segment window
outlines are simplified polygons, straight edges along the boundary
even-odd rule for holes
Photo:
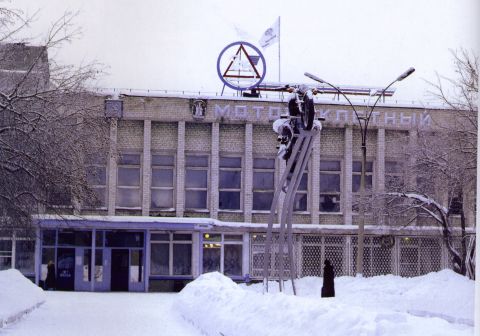
[[[141,206],[141,167],[141,154],[123,154],[119,159],[118,165],[117,184],[117,190],[116,203],[117,207],[132,208],[137,208]]]
[[[218,271],[228,276],[242,276],[243,238],[242,234],[225,234],[203,233],[203,273]]]
[[[320,163],[320,204],[319,208],[320,212],[340,212],[341,179],[341,162],[332,160],[321,160]]]
[[[253,210],[270,210],[274,195],[275,187],[274,181],[275,173],[275,159],[261,158],[254,158],[253,163]]]
[[[70,190],[67,186],[51,185],[47,188],[47,193],[48,203],[50,206],[59,207],[67,207],[72,205],[72,196]]]
[[[91,155],[86,160],[86,176],[87,182],[90,187],[94,193],[95,198],[86,201],[86,205],[94,207],[105,207],[107,200],[107,170],[106,157],[99,155]]]
[[[10,269],[12,265],[12,242],[9,238],[8,240],[0,240],[0,270]]]
[[[404,184],[403,163],[396,161],[385,161],[385,190],[388,192],[401,192],[404,188]]]
[[[224,210],[240,210],[241,206],[241,186],[242,164],[242,159],[239,157],[220,157],[219,168],[220,166],[219,175],[219,209]]]
[[[294,202],[294,211],[307,211],[308,209],[308,170],[307,172],[308,167],[305,167],[305,172],[304,172],[298,187]]]
[[[15,268],[25,274],[30,274],[34,273],[35,255],[35,241],[31,240],[15,240],[16,247],[15,260]]]
[[[151,246],[150,271],[151,275],[178,276],[192,275],[192,233],[165,233],[151,233]]]
[[[361,171],[361,162],[359,161],[354,161],[352,167],[352,192],[356,193],[360,191]],[[365,180],[365,190],[371,190],[372,188],[373,165],[373,161],[368,161],[367,160],[365,169],[366,173]]]
[[[167,209],[174,210],[174,173],[175,167],[173,155],[152,155],[152,164],[151,187],[151,209]]]
[[[193,209],[198,210],[207,209],[208,181],[208,156],[186,156],[185,179],[185,205],[186,209]]]

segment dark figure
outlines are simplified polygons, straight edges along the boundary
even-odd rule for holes
[[[335,296],[334,283],[334,276],[335,276],[333,267],[330,262],[329,260],[325,260],[324,264],[325,264],[324,268],[323,277],[323,285],[321,293],[322,298],[323,297],[333,297]]]
[[[56,281],[55,266],[53,262],[53,261],[50,260],[48,263],[47,270],[47,275],[45,281],[45,289],[47,290],[51,289],[55,289],[56,285]]]

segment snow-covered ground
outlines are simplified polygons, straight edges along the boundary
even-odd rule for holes
[[[474,282],[458,275],[449,270],[442,271],[415,278],[403,278],[390,275],[368,278],[339,277],[336,281],[336,298],[320,298],[322,281],[320,278],[311,277],[298,280],[296,286],[299,296],[280,293],[273,282],[270,286],[272,292],[263,296],[261,284],[249,286],[238,285],[219,273],[205,274],[187,286],[180,294],[175,306],[184,317],[208,335],[223,335],[227,336],[242,335],[293,335],[297,336],[310,335],[384,335],[388,336],[399,335],[473,335],[474,291]]]
[[[389,275],[370,278],[339,277],[335,280],[336,298],[320,298],[322,278],[308,277],[296,281],[297,296],[278,292],[278,284],[271,282],[270,293],[262,294],[262,284],[238,285],[219,273],[204,274],[190,284],[179,294],[153,293],[99,293],[77,292],[45,292],[46,302],[16,323],[0,329],[0,335],[16,336],[21,335],[53,336],[58,335],[113,335],[117,336],[146,335],[187,336],[284,335],[301,336],[305,335],[378,336],[413,335],[460,336],[473,335],[474,293],[474,282],[458,275],[449,270],[414,278],[403,278]],[[0,287],[0,309],[8,310],[12,305],[2,299],[4,287]],[[16,300],[21,301],[29,294],[17,294]]]
[[[43,290],[26,278],[17,270],[13,269],[0,271],[0,328],[4,325],[11,323],[18,319],[25,313],[35,308],[45,300],[45,296]]]
[[[171,336],[202,336],[201,332],[192,325],[188,323],[172,308],[172,303],[177,299],[177,294],[163,293],[99,293],[77,292],[59,292],[47,291],[46,296],[46,302],[40,307],[16,323],[0,330],[0,335],[5,336],[115,336],[159,335]]]

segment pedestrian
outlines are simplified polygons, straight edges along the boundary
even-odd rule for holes
[[[334,297],[335,295],[334,282],[334,276],[335,276],[333,267],[330,262],[329,260],[325,260],[324,265],[325,263],[323,274],[323,285],[321,293],[321,297]]]
[[[50,289],[54,290],[56,286],[56,279],[55,266],[52,260],[51,259],[48,263],[47,270],[47,275],[45,281],[45,288],[46,290],[50,290]]]

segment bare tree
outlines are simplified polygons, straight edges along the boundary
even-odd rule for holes
[[[431,83],[433,89],[432,94],[448,107],[448,118],[437,121],[432,130],[419,130],[416,148],[410,148],[408,154],[415,158],[409,166],[405,167],[406,175],[415,177],[414,181],[403,181],[396,185],[386,185],[386,193],[374,196],[374,208],[372,212],[377,220],[388,218],[389,222],[407,226],[415,221],[420,224],[430,223],[438,225],[442,228],[442,234],[453,263],[454,270],[461,274],[474,278],[474,241],[466,233],[465,211],[473,213],[475,204],[477,140],[478,123],[477,116],[478,72],[478,56],[463,50],[453,53],[456,74],[456,78],[450,79],[439,76],[436,83]],[[460,224],[461,229],[461,248],[454,247],[452,229]]]
[[[73,25],[74,14],[67,13],[53,24],[42,46],[30,46],[23,40],[16,39],[18,33],[27,28],[33,17],[23,17],[23,12],[6,8],[0,8],[0,186],[0,229],[6,230],[29,226],[33,214],[53,209],[52,205],[74,206],[95,198],[94,192],[89,188],[85,168],[85,161],[89,156],[106,151],[107,143],[107,124],[103,116],[103,100],[95,96],[86,89],[86,83],[96,77],[98,69],[94,64],[78,67],[59,65],[48,57],[49,50],[60,47],[65,42],[69,41],[80,32]]]

